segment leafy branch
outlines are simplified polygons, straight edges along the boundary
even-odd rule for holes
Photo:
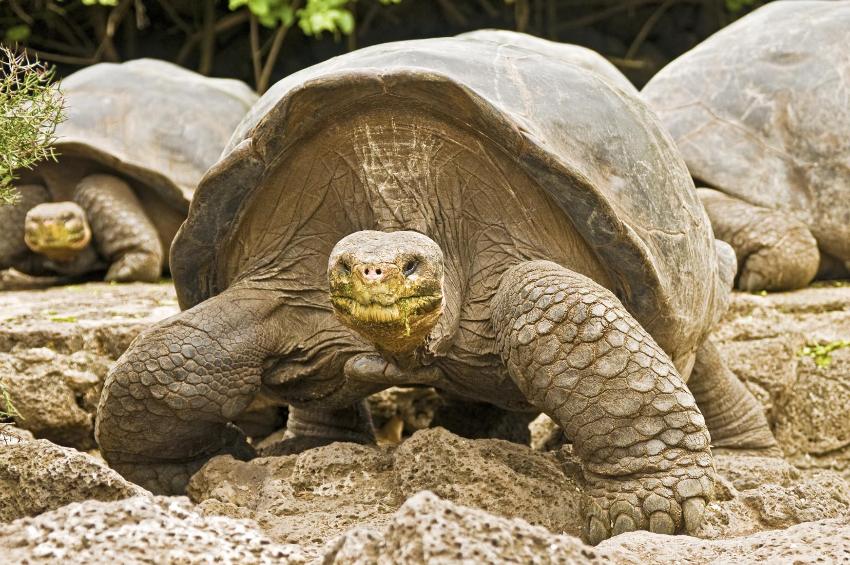
[[[283,42],[292,26],[297,22],[298,26],[306,36],[320,37],[324,31],[331,33],[338,39],[343,35],[351,35],[355,28],[355,19],[350,0],[306,0],[306,5],[300,0],[229,0],[228,7],[231,11],[246,9],[250,12],[250,39],[252,63],[256,88],[261,94],[268,88],[272,71],[280,53]],[[261,46],[261,33],[259,26],[275,30],[270,40]],[[378,0],[381,5],[399,4],[403,0]]]
[[[35,163],[48,158],[56,159],[52,144],[55,138],[55,129],[62,120],[64,111],[62,99],[57,83],[53,82],[54,71],[35,60],[31,60],[26,53],[16,53],[4,46],[0,46],[0,140],[0,205],[11,204],[17,201],[20,196],[12,185],[18,170],[32,167]]]

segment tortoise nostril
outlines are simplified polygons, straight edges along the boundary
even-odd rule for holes
[[[367,266],[363,266],[360,270],[364,279],[369,282],[377,282],[383,279],[382,275],[383,269],[374,265]]]

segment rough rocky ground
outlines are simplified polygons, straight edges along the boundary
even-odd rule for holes
[[[502,440],[467,440],[440,428],[426,429],[440,400],[427,390],[392,390],[373,400],[373,408],[388,440],[404,428],[406,441],[374,448],[340,443],[297,455],[240,462],[224,457],[214,459],[193,478],[187,498],[157,498],[120,478],[95,457],[73,450],[91,450],[92,415],[107,368],[143,327],[178,310],[171,285],[86,285],[0,293],[0,377],[21,413],[14,428],[0,429],[0,554],[19,562],[206,562],[218,556],[223,562],[362,563],[434,562],[593,563],[818,563],[850,562],[850,417],[850,347],[839,347],[841,340],[850,340],[850,287],[825,286],[786,294],[738,295],[716,335],[723,353],[764,404],[787,459],[717,455],[718,497],[709,507],[699,538],[660,536],[643,532],[621,535],[592,549],[579,541],[580,475],[568,448],[541,452]],[[267,415],[253,419],[260,430],[275,419]],[[52,441],[34,441],[27,432]]]
[[[93,436],[93,416],[104,379],[110,365],[145,326],[179,312],[172,284],[142,284],[110,285],[101,282],[33,290],[16,290],[0,292],[0,381],[8,391],[19,414],[15,421],[41,438],[83,450],[95,447]]]
[[[789,293],[779,293],[763,296],[743,293],[737,294],[728,313],[715,334],[720,343],[720,349],[733,371],[743,379],[765,406],[773,429],[787,459],[799,468],[824,468],[837,470],[850,479],[850,419],[847,415],[850,408],[850,283],[819,283],[817,287]],[[817,344],[826,350],[835,347],[832,351],[817,351]]]

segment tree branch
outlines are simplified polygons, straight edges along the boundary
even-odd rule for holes
[[[215,0],[205,0],[204,7],[203,25],[201,41],[201,53],[198,72],[203,75],[209,75],[212,69],[215,49],[215,22],[216,18],[215,9]]]
[[[625,59],[633,59],[640,47],[646,39],[648,35],[663,15],[677,0],[667,0],[655,10],[646,21],[641,28],[624,56]]]
[[[250,30],[250,42],[251,54],[254,78],[254,84],[258,85],[260,81],[262,71],[261,64],[262,66],[261,57],[258,23],[256,17],[252,13],[249,20]]]

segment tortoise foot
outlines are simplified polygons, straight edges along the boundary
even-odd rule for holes
[[[111,463],[111,467],[128,480],[155,494],[162,495],[182,495],[186,493],[186,488],[192,475],[202,467],[205,461],[198,461],[189,463],[176,463],[172,464],[162,463],[145,464],[141,463]]]
[[[221,432],[221,446],[217,451],[184,461],[150,460],[135,461],[130,458],[122,459],[121,454],[113,454],[108,464],[126,479],[158,495],[183,495],[191,477],[210,459],[218,455],[230,455],[237,459],[245,461],[254,458],[257,454],[253,447],[249,444],[241,430],[228,423]]]
[[[261,448],[259,452],[260,456],[279,456],[300,453],[307,450],[337,442],[350,442],[371,445],[377,442],[367,403],[363,400],[353,405],[335,409],[313,408],[308,409],[290,406],[286,432],[284,439]]]
[[[663,534],[685,533],[694,534],[701,524],[707,502],[712,497],[714,481],[712,468],[693,465],[667,471],[618,477],[588,476],[583,506],[584,524],[584,536],[588,542],[594,545],[612,536],[640,529]]]
[[[157,282],[161,273],[161,259],[144,253],[128,253],[113,263],[108,270],[104,280],[119,282]]]

